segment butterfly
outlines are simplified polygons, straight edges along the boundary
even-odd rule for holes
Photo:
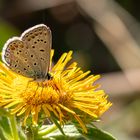
[[[33,78],[34,80],[49,79],[50,79],[49,69],[50,65],[50,55],[52,43],[52,39],[51,30],[47,26],[43,24],[39,24],[28,29],[23,32],[20,37],[14,37],[8,40],[5,44],[2,51],[2,59],[8,68],[17,73],[26,77]]]

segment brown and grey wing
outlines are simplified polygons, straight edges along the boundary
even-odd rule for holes
[[[3,60],[10,69],[15,72],[22,75],[27,77],[34,78],[34,76],[36,73],[36,72],[33,68],[32,64],[31,64],[28,56],[29,52],[28,51],[26,48],[27,46],[17,37],[18,38],[13,38],[9,40],[8,41],[5,46],[2,52],[2,58]]]
[[[42,72],[42,76],[44,77],[46,76],[49,69],[50,59],[50,54],[52,42],[52,38],[50,29],[45,25],[44,24],[40,24],[40,25],[35,26],[24,32],[21,37],[22,41],[29,47],[30,54],[31,53],[34,55],[32,56],[37,58],[37,65],[41,65],[40,66]]]

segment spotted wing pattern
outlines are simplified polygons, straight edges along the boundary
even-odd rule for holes
[[[9,68],[15,72],[20,74],[24,76],[32,78],[37,79],[45,78],[48,72],[50,62],[50,58],[51,42],[51,32],[49,28],[45,25],[43,24],[39,24],[41,25],[37,25],[25,31],[21,36],[22,37],[15,37],[11,39],[8,40],[4,47],[2,54],[3,56],[3,60]]]

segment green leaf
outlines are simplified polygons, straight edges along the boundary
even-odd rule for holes
[[[116,139],[110,134],[100,129],[99,129],[96,127],[92,125],[89,125],[87,126],[88,132],[87,134],[83,134],[86,139],[87,140],[118,140]],[[82,131],[81,128],[78,128],[79,131],[82,135]]]
[[[1,116],[0,119],[0,136],[3,137],[3,140],[10,140],[8,139],[12,140],[13,138],[12,139],[12,134],[10,126],[9,119],[6,117]]]
[[[23,131],[21,127],[19,129],[19,139],[22,140],[26,140],[27,139],[26,136]]]
[[[45,136],[44,136],[38,140],[44,139],[42,140],[86,140],[77,130],[74,125],[65,125],[63,128],[64,133],[66,134],[64,135],[58,130],[60,129],[55,130],[55,131],[50,133]]]
[[[65,134],[66,135],[62,135],[62,134],[58,129],[53,132],[50,133],[44,136],[43,135],[41,139],[41,136],[39,140],[116,140],[115,138],[108,133],[99,129],[96,127],[92,125],[88,125],[87,127],[88,131],[87,135],[86,133],[83,133],[83,131],[81,127],[77,128],[76,129],[74,125],[65,125],[63,128],[63,130]]]
[[[0,139],[5,140],[13,140],[18,139],[18,136],[20,140],[25,140],[26,138],[26,137],[23,132],[20,126],[19,128],[15,117],[9,113],[9,111],[5,109],[1,108],[0,109]],[[16,135],[16,139],[15,137]]]

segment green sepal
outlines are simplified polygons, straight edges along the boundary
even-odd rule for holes
[[[63,135],[65,135],[65,134],[61,126],[58,122],[58,121],[54,115],[52,114],[51,118],[54,123]]]

